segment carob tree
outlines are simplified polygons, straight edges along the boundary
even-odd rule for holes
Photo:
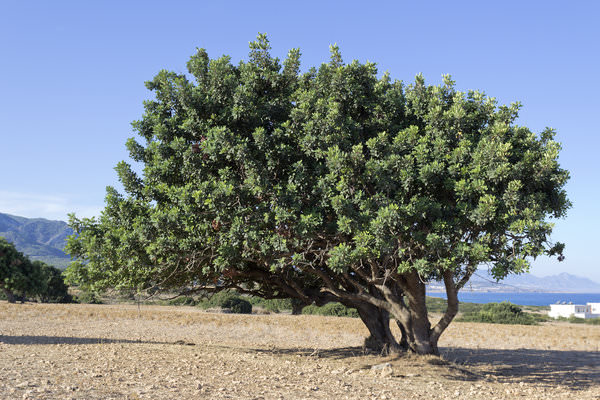
[[[95,288],[111,286],[161,289],[218,290],[229,288],[269,298],[290,297],[306,303],[336,301],[356,308],[371,333],[370,343],[393,350],[408,349],[421,354],[437,354],[437,341],[458,311],[458,292],[480,265],[487,265],[496,278],[528,270],[528,259],[544,254],[562,256],[563,245],[550,243],[551,219],[563,217],[570,204],[563,189],[569,174],[557,164],[560,145],[553,140],[554,132],[548,128],[538,135],[515,123],[520,105],[499,106],[495,100],[478,91],[459,92],[448,75],[440,86],[427,85],[420,74],[409,86],[391,79],[387,73],[379,76],[374,63],[344,62],[336,45],[331,47],[331,61],[301,73],[299,49],[291,50],[283,62],[271,56],[269,42],[264,34],[250,44],[249,60],[233,65],[229,57],[210,59],[202,48],[188,62],[189,75],[163,71],[145,85],[157,96],[145,104],[145,115],[132,125],[142,141],[131,138],[126,143],[132,159],[143,167],[138,174],[124,161],[115,167],[126,194],[108,188],[105,209],[98,219],[70,219],[75,233],[69,240],[68,251],[77,259],[69,269],[70,279]],[[448,308],[437,324],[431,327],[426,305],[426,282],[443,280],[448,298]],[[403,335],[397,341],[388,329],[392,316]]]

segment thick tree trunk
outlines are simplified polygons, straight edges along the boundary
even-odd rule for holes
[[[418,354],[431,354],[438,355],[437,338],[432,336],[432,331],[427,312],[426,301],[425,283],[423,283],[416,272],[406,276],[402,286],[402,290],[406,299],[406,303],[403,301],[393,305],[394,315],[410,350]]]
[[[446,289],[447,297],[447,308],[444,314],[438,323],[432,330],[431,337],[432,335],[432,341],[437,344],[439,338],[454,318],[458,312],[459,307],[458,292],[459,288],[454,281],[454,277],[452,271],[449,270],[444,272],[443,277]],[[471,271],[466,274],[461,281],[461,285],[467,282],[473,272]]]
[[[302,311],[306,304],[300,300],[294,299],[291,300],[292,308],[292,315],[298,315],[302,314]]]
[[[13,293],[9,290],[5,288],[3,288],[3,291],[9,303],[16,303],[16,299]]]
[[[366,348],[379,352],[384,352],[397,353],[406,350],[395,339],[390,329],[389,322],[389,312],[365,302],[355,306],[361,319],[370,332],[370,336],[365,339],[364,344]]]
[[[429,321],[426,303],[426,292],[425,283],[421,281],[416,273],[406,277],[402,287],[407,300],[407,304],[402,303],[393,307],[398,325],[406,338],[408,342],[408,347],[413,351],[419,354],[430,354],[439,355],[438,342],[441,335],[451,322],[457,313],[459,303],[457,294],[459,288],[454,281],[454,275],[452,270],[447,270],[443,272],[443,277],[446,289],[448,306],[444,314],[437,324],[432,328]],[[461,282],[469,279],[470,273],[465,276]]]

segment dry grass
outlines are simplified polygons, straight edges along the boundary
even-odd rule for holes
[[[48,305],[34,304],[12,305],[0,301],[0,398],[74,399],[141,398],[328,399],[467,398],[472,399],[519,398],[600,399],[600,327],[557,323],[534,326],[521,326],[453,323],[440,342],[443,358],[414,356],[384,357],[364,353],[361,346],[366,330],[358,319],[313,316],[216,314],[189,307],[109,305]],[[371,373],[371,366],[389,361],[392,366]]]

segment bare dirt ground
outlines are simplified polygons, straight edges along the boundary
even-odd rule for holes
[[[110,305],[75,305],[9,304],[0,301],[0,399],[405,399],[600,399],[600,327],[559,323],[536,326],[521,326],[453,323],[441,339],[442,358],[409,355],[385,357],[365,353],[360,346],[367,332],[358,319],[310,316],[270,315],[241,315],[210,313],[191,307]]]

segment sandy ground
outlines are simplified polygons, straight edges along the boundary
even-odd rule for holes
[[[361,347],[366,330],[358,319],[310,316],[270,315],[240,315],[211,313],[188,307],[131,306],[127,305],[73,305],[9,304],[0,301],[0,399],[516,399],[600,399],[600,327],[557,323],[531,327],[523,326],[453,323],[440,341],[442,358],[409,355],[386,357],[365,353]]]

